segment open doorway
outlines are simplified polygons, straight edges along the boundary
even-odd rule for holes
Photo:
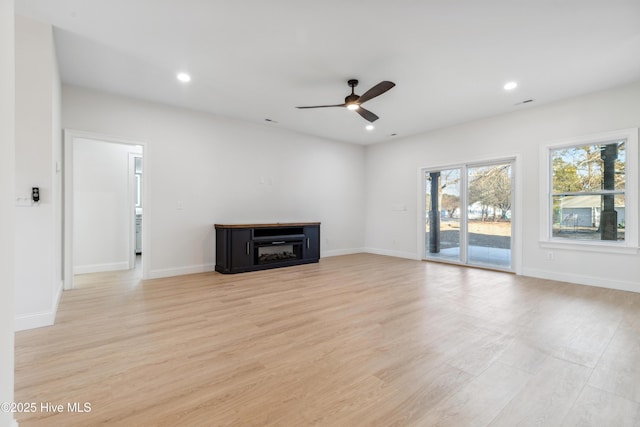
[[[146,182],[143,178],[145,143],[138,141],[78,131],[65,130],[64,201],[65,208],[64,221],[64,290],[74,289],[75,275],[125,273],[131,276],[149,277],[144,248],[147,235],[143,216],[146,212]]]
[[[128,174],[129,180],[129,199],[133,205],[129,209],[134,213],[133,218],[129,218],[129,220],[133,219],[132,235],[130,239],[129,245],[133,245],[134,250],[130,252],[130,268],[141,269],[142,245],[142,224],[144,212],[142,194],[143,170],[143,161],[142,150],[136,152],[129,152],[129,170]]]

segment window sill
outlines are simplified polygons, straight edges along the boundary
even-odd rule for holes
[[[540,247],[552,249],[563,249],[568,250],[590,252],[603,253],[624,254],[635,255],[639,253],[639,248],[636,246],[631,246],[627,244],[603,243],[572,241],[565,242],[565,241],[548,240],[539,242]]]

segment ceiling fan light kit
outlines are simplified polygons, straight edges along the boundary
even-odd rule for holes
[[[375,114],[363,108],[361,104],[386,92],[395,86],[395,83],[388,81],[383,81],[374,86],[361,95],[355,94],[355,88],[358,84],[358,80],[352,79],[346,83],[351,87],[351,93],[345,98],[344,104],[312,106],[295,107],[301,109],[337,107],[345,107],[348,109],[356,112],[367,121],[372,122],[376,121],[379,117]]]

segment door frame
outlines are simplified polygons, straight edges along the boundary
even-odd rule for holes
[[[466,173],[468,167],[474,167],[505,163],[510,163],[512,167],[512,212],[511,225],[512,229],[511,244],[511,269],[494,268],[497,270],[511,272],[522,275],[522,238],[522,223],[520,219],[521,205],[522,184],[520,162],[520,156],[516,154],[492,158],[478,159],[471,161],[453,163],[449,164],[418,167],[418,175],[419,183],[418,188],[420,193],[418,199],[418,253],[421,260],[442,262],[471,267],[480,267],[473,264],[443,260],[435,260],[428,258],[425,243],[426,193],[425,172],[432,171],[460,168]],[[461,189],[461,203],[466,201],[466,187]],[[465,176],[463,182],[466,186],[467,180]],[[466,228],[467,224],[460,224]],[[461,247],[461,251],[467,249]],[[461,246],[463,243],[461,238]]]
[[[150,258],[148,249],[151,247],[148,243],[150,237],[148,232],[149,204],[148,178],[149,174],[148,145],[145,141],[129,138],[72,129],[64,129],[63,134],[64,146],[63,189],[63,203],[64,207],[63,218],[63,286],[64,290],[74,289],[74,254],[73,241],[74,219],[74,183],[73,179],[74,153],[74,144],[77,139],[89,139],[103,142],[138,146],[142,147],[143,168],[147,179],[142,179],[142,196],[145,219],[142,223],[142,245],[145,250],[142,254],[142,279],[148,279],[150,274],[149,262],[147,262]],[[136,252],[130,244],[130,251]]]

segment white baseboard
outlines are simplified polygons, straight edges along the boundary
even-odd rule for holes
[[[416,253],[390,250],[373,248],[365,248],[365,252],[373,254],[402,258],[414,260],[420,260],[420,257]]]
[[[54,325],[56,316],[63,289],[63,284],[61,281],[58,285],[53,297],[51,309],[46,311],[16,316],[14,320],[14,330],[19,331]]]
[[[200,273],[214,271],[215,269],[215,264],[205,264],[193,266],[171,268],[165,269],[155,269],[150,271],[149,274],[148,279],[154,279]],[[349,249],[341,249],[322,251],[321,254],[321,258],[326,258],[330,257],[363,253],[373,253],[383,255],[419,260],[415,254],[396,251],[387,251],[364,248],[351,248]]]
[[[350,249],[343,249],[333,250],[321,251],[321,258],[328,257],[347,255],[361,253],[365,252],[364,248],[354,248]]]
[[[55,313],[47,311],[49,312],[43,312],[25,315],[16,316],[14,322],[14,328],[15,332],[53,325],[55,317]]]
[[[214,271],[215,264],[204,264],[193,266],[151,270],[149,273],[148,279],[153,279],[169,277],[184,275],[201,273]]]
[[[640,293],[640,282],[613,280],[601,277],[588,276],[572,273],[560,273],[537,269],[524,268],[522,273],[524,276],[528,276],[545,279],[585,285]]]
[[[88,265],[74,266],[74,274],[86,274],[104,272],[124,270],[129,270],[129,262],[119,262],[117,263],[112,263],[100,264]]]
[[[64,287],[64,282],[60,281],[57,288],[56,292],[54,293],[53,308],[53,321],[55,324],[55,317],[56,317],[59,305],[62,295]]]
[[[63,284],[61,281],[58,285],[53,297],[52,302],[51,309],[45,311],[17,316],[14,318],[15,331],[27,330],[41,327],[50,326],[54,324],[63,289]]]

